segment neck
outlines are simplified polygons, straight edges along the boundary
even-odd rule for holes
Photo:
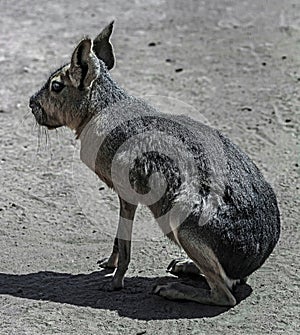
[[[91,96],[91,108],[96,110],[96,113],[100,112],[103,109],[125,98],[128,98],[128,93],[117,84],[111,77],[108,71],[104,71],[96,80],[93,85]]]
[[[129,97],[128,93],[117,84],[111,77],[107,70],[103,69],[104,70],[100,76],[94,81],[89,97],[88,110],[84,117],[76,128],[75,131],[76,135],[76,139],[78,139],[83,130],[93,116],[99,114],[104,109],[120,101]]]

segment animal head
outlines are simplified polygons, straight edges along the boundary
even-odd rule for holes
[[[92,41],[90,38],[85,38],[78,44],[73,53],[71,58],[71,62],[55,71],[49,78],[44,86],[35,94],[30,99],[29,105],[38,123],[51,129],[54,129],[63,126],[67,126],[73,129],[77,129],[86,117],[88,113],[91,113],[90,108],[91,94],[98,78],[102,75],[107,75],[107,71],[113,68],[115,61],[112,44],[110,42],[110,38],[113,28],[113,21]]]

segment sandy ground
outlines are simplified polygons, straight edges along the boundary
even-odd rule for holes
[[[296,334],[299,329],[299,174],[297,152],[299,141],[300,30],[300,4],[298,0],[248,1],[229,0],[181,1],[138,0],[132,1],[72,1],[0,0],[0,142],[1,146],[0,167],[1,188],[0,199],[0,334],[28,335],[54,334]],[[27,107],[29,96],[41,86],[52,70],[69,61],[72,50],[81,37],[87,34],[93,37],[113,18],[117,19],[113,41],[118,61],[112,75],[130,92],[139,96],[162,95],[174,98],[193,107],[183,110],[195,118],[203,119],[229,136],[251,156],[276,190],[282,215],[282,232],[280,242],[264,266],[252,275],[247,286],[240,287],[237,293],[241,301],[235,308],[230,309],[167,301],[151,294],[154,283],[171,280],[165,268],[173,258],[184,254],[163,237],[146,211],[140,210],[136,226],[132,260],[126,280],[126,289],[119,292],[106,292],[105,283],[111,279],[98,269],[97,261],[110,253],[117,220],[118,205],[114,194],[96,180],[78,160],[78,145],[69,129],[50,132],[50,143],[43,131],[39,131]],[[179,101],[173,112],[181,110]]]

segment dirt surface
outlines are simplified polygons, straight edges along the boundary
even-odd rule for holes
[[[71,1],[1,0],[0,5],[0,141],[1,145],[0,244],[0,334],[28,335],[55,334],[296,334],[299,329],[299,188],[297,150],[299,143],[300,31],[300,4],[298,0],[207,1],[120,1]],[[262,268],[250,277],[248,285],[240,286],[236,293],[241,303],[230,309],[167,301],[150,293],[156,282],[172,280],[165,270],[169,261],[184,254],[165,239],[154,224],[148,212],[143,209],[138,214],[131,262],[124,291],[107,292],[105,283],[111,279],[97,267],[97,260],[109,255],[117,221],[118,205],[116,196],[96,180],[78,160],[78,146],[70,130],[50,131],[48,141],[44,130],[39,130],[28,108],[28,99],[46,80],[50,72],[68,61],[77,42],[85,35],[95,36],[113,17],[117,20],[113,40],[118,61],[112,75],[130,92],[138,96],[159,95],[175,98],[193,107],[183,111],[221,130],[250,155],[273,186],[278,196],[282,218],[282,232],[279,244]],[[179,101],[174,112],[181,109]]]

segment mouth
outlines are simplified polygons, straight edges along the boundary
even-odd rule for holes
[[[31,101],[30,103],[30,107],[33,114],[36,120],[39,125],[47,127],[50,131],[51,130],[61,127],[61,125],[50,125],[47,123],[47,119],[46,114],[44,110],[41,105],[37,102],[32,103]]]
[[[44,125],[45,121],[45,113],[42,107],[38,102],[34,102],[30,101],[30,105],[29,106],[36,120],[40,125]]]
[[[58,128],[62,126],[61,125],[57,125],[55,126],[51,125],[51,126],[44,124],[42,125],[45,126],[49,129],[47,130],[53,130]]]

